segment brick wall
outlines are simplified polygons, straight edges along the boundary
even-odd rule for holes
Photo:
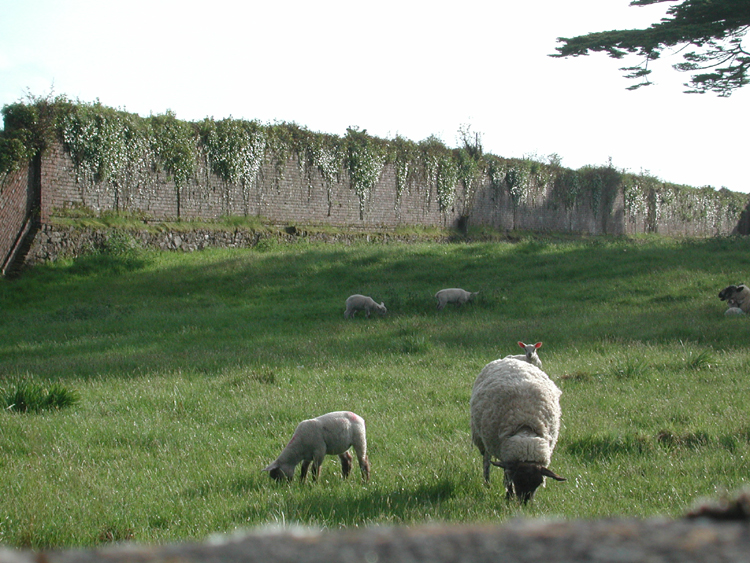
[[[303,169],[294,156],[280,164],[267,157],[253,181],[246,185],[231,185],[209,172],[205,157],[199,157],[198,171],[193,180],[179,190],[165,173],[136,174],[117,185],[77,181],[72,161],[61,145],[55,145],[45,155],[42,166],[42,221],[46,222],[57,209],[84,206],[99,212],[108,210],[142,212],[154,219],[212,219],[234,215],[259,216],[279,224],[309,224],[368,229],[391,229],[411,225],[455,227],[463,221],[496,229],[601,234],[635,234],[653,232],[676,236],[713,236],[735,232],[748,198],[743,194],[722,194],[711,189],[685,190],[664,183],[639,188],[626,197],[625,188],[620,184],[622,175],[603,169],[597,172],[602,178],[600,191],[595,194],[586,191],[567,206],[554,177],[542,185],[531,185],[521,201],[513,202],[507,189],[492,187],[489,176],[482,178],[472,198],[468,198],[459,183],[454,204],[444,211],[440,210],[435,186],[423,179],[411,178],[398,198],[394,167],[388,163],[383,167],[379,181],[364,202],[364,211],[360,217],[360,203],[344,170],[337,180],[328,185],[317,170]]]
[[[709,189],[684,189],[669,184],[623,185],[623,175],[607,168],[597,169],[600,190],[583,192],[571,200],[551,171],[545,181],[535,180],[515,203],[506,186],[493,186],[488,176],[481,178],[473,194],[465,195],[463,185],[457,185],[455,203],[441,212],[435,186],[417,174],[410,178],[401,194],[397,194],[394,166],[386,163],[360,214],[360,203],[345,170],[329,186],[317,169],[304,169],[294,155],[281,164],[268,157],[252,182],[246,185],[231,185],[209,171],[205,156],[199,156],[196,176],[179,190],[163,171],[134,171],[116,184],[86,181],[77,177],[73,161],[59,142],[28,166],[2,179],[0,198],[0,257],[8,257],[29,210],[38,208],[41,224],[48,224],[55,213],[67,208],[86,207],[99,213],[109,211],[142,213],[153,220],[194,219],[215,219],[225,216],[259,216],[281,225],[321,225],[368,230],[392,230],[401,226],[483,226],[502,231],[516,230],[620,235],[625,234],[658,233],[673,236],[712,236],[746,232],[748,195]]]
[[[392,166],[385,166],[379,181],[364,204],[364,215],[360,218],[359,198],[351,188],[345,171],[329,187],[317,170],[303,170],[294,156],[281,166],[267,158],[252,185],[230,185],[208,171],[205,157],[201,158],[195,178],[178,192],[174,184],[163,172],[151,174],[145,181],[140,175],[117,186],[77,181],[72,162],[60,144],[45,153],[43,167],[42,221],[47,222],[56,209],[84,206],[99,212],[109,210],[144,212],[154,219],[212,219],[232,215],[261,216],[278,223],[311,223],[323,225],[392,229],[402,225],[450,226],[457,220],[459,207],[444,213],[440,212],[434,187],[411,183],[397,202],[395,176]]]
[[[17,239],[23,228],[33,200],[32,188],[33,184],[33,169],[31,163],[0,178],[0,268],[4,269],[10,254],[13,250]]]

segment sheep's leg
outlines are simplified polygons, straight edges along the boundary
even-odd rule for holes
[[[506,500],[511,500],[514,495],[514,484],[507,471],[504,471],[504,482],[506,490]]]
[[[301,465],[300,482],[304,482],[306,478],[308,470],[310,464],[310,460],[304,460]]]
[[[367,456],[364,452],[366,451],[364,446],[355,445],[355,450],[362,475],[365,481],[369,481],[370,475],[370,465],[369,460]]]
[[[321,448],[321,450],[316,452],[313,456],[312,465],[312,475],[313,481],[317,481],[318,476],[325,456],[325,448]]]
[[[370,465],[369,460],[366,455],[360,457],[358,454],[358,460],[359,464],[363,477],[365,481],[369,481],[370,475]]]
[[[490,465],[491,455],[487,450],[483,454],[483,470],[485,483],[488,484],[490,483]]]
[[[342,473],[343,478],[348,478],[351,471],[352,465],[352,455],[348,451],[339,455],[340,461],[341,461]]]
[[[366,438],[364,428],[355,432],[352,438],[352,445],[356,454],[363,478],[367,481],[369,481],[370,473],[370,464],[366,454],[367,450]]]

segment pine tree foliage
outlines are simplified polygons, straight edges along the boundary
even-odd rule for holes
[[[622,59],[631,53],[642,58],[642,62],[635,66],[621,68],[627,78],[639,80],[628,89],[634,89],[651,84],[649,63],[659,58],[665,49],[674,49],[682,54],[683,62],[673,65],[676,70],[691,73],[691,81],[685,84],[688,93],[701,93],[712,92],[725,97],[750,82],[750,52],[742,45],[750,24],[750,0],[636,0],[632,0],[630,6],[642,6],[665,2],[678,2],[668,8],[666,16],[646,29],[618,30],[591,33],[571,38],[558,38],[559,45],[553,57],[565,57],[587,55],[591,52],[603,52],[615,59]]]

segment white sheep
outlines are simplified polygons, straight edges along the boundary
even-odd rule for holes
[[[371,311],[374,310],[378,311],[381,315],[385,315],[387,313],[387,309],[383,302],[379,304],[372,299],[371,297],[358,294],[355,294],[348,297],[346,301],[345,318],[353,318],[356,311],[362,310],[366,310],[366,317],[369,318]]]
[[[447,303],[455,303],[458,307],[473,300],[473,298],[480,292],[472,292],[466,291],[460,288],[450,288],[438,291],[435,295],[437,302],[437,310],[442,310]]]
[[[745,313],[750,313],[750,288],[749,288],[743,284],[733,285],[728,286],[719,292],[718,296],[723,301],[727,301],[730,309],[735,308],[740,308]]]
[[[542,369],[542,363],[536,351],[542,346],[542,342],[538,342],[534,344],[526,344],[522,341],[518,341],[519,346],[525,350],[525,354],[517,355],[510,355],[505,358],[516,358],[514,359],[522,360],[534,365],[540,369]]]
[[[561,412],[559,402],[561,391],[543,371],[528,362],[512,358],[505,358],[488,363],[479,374],[474,384],[470,401],[472,441],[478,448],[483,457],[483,470],[485,482],[489,485],[491,464],[504,468],[504,480],[508,499],[516,495],[523,504],[532,499],[536,490],[546,476],[562,482],[567,480],[548,469],[559,434]]]
[[[363,418],[353,412],[345,411],[329,412],[314,419],[305,420],[299,423],[291,439],[276,460],[262,470],[269,472],[270,477],[278,481],[283,479],[292,480],[296,466],[302,461],[300,481],[304,482],[310,463],[313,463],[312,472],[313,480],[316,480],[325,455],[339,455],[343,478],[348,477],[352,466],[352,456],[348,449],[353,445],[364,479],[369,480],[370,466],[367,454],[365,422]]]

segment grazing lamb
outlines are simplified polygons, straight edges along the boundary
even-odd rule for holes
[[[519,340],[518,345],[525,350],[525,354],[517,355],[510,355],[505,358],[514,358],[520,360],[522,360],[534,365],[540,369],[542,369],[542,363],[536,351],[542,346],[542,342],[538,342],[534,344],[526,344]]]
[[[387,309],[383,302],[379,304],[374,301],[371,297],[358,294],[354,294],[347,298],[346,303],[346,307],[344,315],[346,319],[353,318],[356,311],[362,310],[366,310],[366,317],[369,318],[371,311],[374,310],[378,311],[381,315],[385,315],[387,313]]]
[[[448,289],[443,289],[434,294],[437,301],[437,310],[442,310],[447,303],[455,303],[458,307],[473,300],[473,298],[480,292],[469,292],[459,288],[452,288]]]
[[[750,312],[750,288],[742,284],[739,285],[730,285],[719,292],[718,296],[723,301],[727,301],[730,308],[738,307],[745,313]]]
[[[515,495],[524,504],[532,499],[536,490],[546,476],[562,482],[567,480],[548,469],[559,434],[561,412],[559,402],[561,392],[548,376],[534,365],[514,358],[505,358],[488,363],[479,374],[474,384],[470,401],[472,441],[478,448],[483,457],[483,469],[485,482],[489,485],[491,464],[504,468],[504,479],[508,500]],[[492,461],[493,456],[500,461]]]
[[[278,481],[285,478],[292,482],[296,465],[302,462],[300,477],[300,481],[304,483],[310,463],[313,463],[312,472],[313,480],[316,480],[325,455],[339,455],[343,477],[347,479],[352,467],[352,454],[348,451],[353,445],[364,479],[369,481],[370,465],[366,453],[366,435],[364,419],[353,412],[338,411],[325,414],[316,418],[305,420],[299,423],[291,439],[276,460],[262,470],[269,472],[270,477]]]

